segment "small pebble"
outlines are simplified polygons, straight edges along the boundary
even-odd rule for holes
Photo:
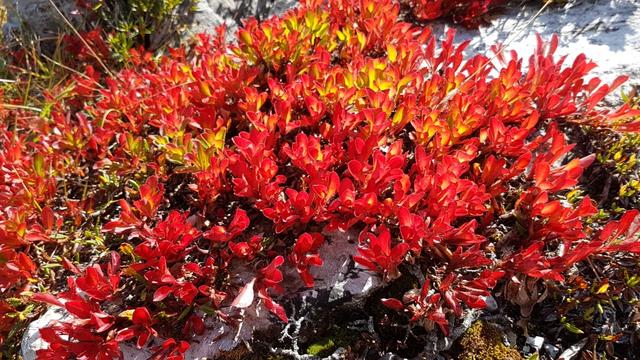
[[[544,343],[544,338],[539,336],[535,336],[537,337],[527,337],[526,344],[531,346],[532,347],[533,347],[535,352],[539,351],[542,347]]]
[[[559,353],[560,349],[557,347],[553,345],[549,344],[544,344],[544,349],[546,352],[550,357],[555,359]]]
[[[485,307],[485,309],[490,312],[494,312],[498,309],[498,305],[494,297],[490,295],[485,298],[486,309]]]

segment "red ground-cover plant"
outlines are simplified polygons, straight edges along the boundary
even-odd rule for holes
[[[482,308],[495,287],[504,285],[506,300],[525,305],[518,288],[543,281],[563,282],[567,269],[595,254],[620,251],[640,253],[637,209],[601,227],[587,220],[597,212],[596,204],[586,196],[576,206],[562,199],[563,192],[575,186],[594,156],[575,157],[563,131],[565,124],[577,124],[620,131],[640,131],[639,113],[625,106],[615,110],[600,109],[598,102],[623,82],[623,77],[610,86],[586,78],[594,65],[581,55],[570,65],[554,56],[558,39],[540,40],[526,67],[515,52],[497,54],[498,65],[482,54],[464,59],[465,42],[456,46],[452,30],[439,43],[429,29],[399,21],[400,5],[389,0],[306,0],[298,8],[262,23],[249,19],[233,43],[226,45],[222,28],[217,37],[199,36],[192,47],[173,49],[159,60],[133,52],[130,65],[112,78],[90,68],[76,77],[70,100],[52,102],[50,117],[33,116],[26,110],[3,109],[0,155],[0,213],[0,289],[5,299],[20,297],[65,308],[73,319],[52,324],[40,331],[49,348],[37,352],[40,359],[107,359],[121,357],[118,343],[135,340],[137,347],[154,346],[155,358],[182,359],[191,338],[205,332],[207,317],[235,324],[241,309],[260,304],[286,322],[286,311],[277,296],[284,293],[284,270],[295,269],[305,286],[314,286],[313,268],[324,264],[318,249],[333,244],[324,237],[334,231],[359,233],[353,260],[391,282],[410,266],[424,274],[424,283],[400,299],[383,299],[387,307],[410,314],[413,322],[448,333],[449,324],[469,308]],[[48,285],[33,258],[60,248],[69,251],[47,258],[62,267],[54,276],[60,286],[66,277],[66,290],[39,291],[33,284]],[[0,316],[12,322],[12,304],[0,302]],[[104,245],[94,246],[73,240],[94,236]],[[253,276],[243,280],[236,278],[238,269],[249,269]],[[90,259],[67,255],[81,250],[90,254]]]
[[[418,19],[424,21],[433,20],[441,18],[447,18],[468,28],[476,28],[487,21],[483,18],[491,9],[503,4],[506,0],[400,0],[400,3],[408,7],[413,15]]]

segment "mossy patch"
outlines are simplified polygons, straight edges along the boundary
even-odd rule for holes
[[[334,341],[330,338],[325,338],[310,345],[307,350],[308,354],[316,356],[321,356],[331,352],[336,346]]]
[[[496,327],[483,321],[477,321],[470,327],[460,340],[459,344],[462,350],[459,359],[462,360],[520,360],[524,359],[517,350],[504,344],[501,331]]]
[[[329,356],[337,349],[341,347],[346,347],[352,343],[358,337],[358,333],[345,329],[339,328],[335,330],[334,335],[326,337],[314,342],[307,347],[307,354],[320,357]]]

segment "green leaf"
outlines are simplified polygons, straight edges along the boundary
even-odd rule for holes
[[[574,325],[570,323],[565,323],[567,322],[563,323],[563,326],[569,331],[576,334],[584,334],[584,331],[583,331]]]
[[[33,163],[33,167],[35,172],[37,176],[41,177],[45,177],[44,162],[44,158],[42,154],[38,153],[34,156]]]
[[[199,310],[205,313],[206,314],[211,315],[215,315],[216,311],[213,307],[208,306],[204,305],[200,305],[202,306],[199,306]]]

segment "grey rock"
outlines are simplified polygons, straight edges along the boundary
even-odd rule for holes
[[[228,39],[232,38],[243,19],[250,17],[265,19],[271,16],[281,14],[297,5],[297,0],[195,0],[194,11],[188,16],[184,16],[181,11],[180,21],[186,26],[185,38],[201,32],[213,34],[216,27],[220,25],[226,25],[228,29]],[[7,10],[7,20],[3,28],[4,40],[22,40],[25,33],[31,34],[38,40],[54,38],[61,32],[70,32],[68,26],[49,0],[0,0],[2,4]],[[55,4],[62,13],[74,26],[81,28],[84,22],[84,16],[82,12],[76,5],[76,0],[54,0]]]
[[[43,328],[49,325],[51,322],[60,321],[71,319],[71,317],[64,309],[57,307],[50,307],[47,311],[36,320],[30,323],[23,336],[21,343],[21,349],[23,360],[32,360],[36,358],[36,353],[38,350],[46,348],[47,344],[40,338],[39,329]]]
[[[546,343],[545,343],[543,347],[545,351],[550,357],[554,359],[558,356],[560,349],[557,347],[553,345]]]
[[[331,323],[327,321],[329,312],[349,311],[363,308],[368,297],[383,286],[383,282],[378,275],[362,268],[354,263],[352,256],[356,254],[357,242],[357,234],[353,232],[334,232],[325,234],[327,241],[318,251],[324,263],[322,267],[313,267],[311,271],[315,281],[313,289],[306,289],[295,270],[285,272],[285,278],[283,282],[286,287],[286,293],[298,294],[288,299],[288,307],[289,322],[280,334],[280,342],[291,344],[285,349],[275,348],[271,351],[278,354],[285,354],[296,359],[312,359],[301,351],[301,344],[306,343],[316,338],[318,331],[325,331],[331,327]],[[353,324],[362,331],[374,332],[372,322],[363,324]],[[343,358],[338,349],[330,358],[338,359]]]
[[[485,298],[486,308],[486,310],[490,312],[494,312],[498,310],[498,304],[495,299],[492,295],[490,295]]]
[[[489,25],[476,30],[458,29],[456,35],[457,41],[470,40],[470,44],[466,50],[467,54],[481,53],[491,58],[493,54],[490,47],[497,43],[504,43],[507,50],[515,50],[524,60],[525,66],[536,45],[536,34],[540,34],[544,40],[549,40],[554,33],[559,35],[559,43],[556,56],[568,55],[565,64],[571,64],[576,56],[583,53],[598,65],[590,74],[601,78],[604,83],[611,83],[617,76],[626,74],[631,78],[625,87],[640,84],[640,44],[640,2],[625,0],[574,0],[563,6],[550,6],[538,16],[534,16],[542,6],[542,2],[527,2],[521,6],[515,1],[501,14],[494,17]],[[440,23],[433,28],[441,34],[447,25]],[[606,100],[612,103],[620,102],[619,96],[610,96]]]
[[[82,21],[82,15],[76,4],[75,0],[54,0],[55,8],[49,0],[1,0],[3,5],[7,11],[7,19],[3,28],[3,33],[6,40],[19,39],[19,34],[29,33],[35,35],[37,39],[46,39],[54,37],[62,31],[67,25],[61,15],[56,11],[56,7],[72,24],[77,25]]]
[[[207,325],[208,331],[202,336],[197,337],[191,342],[191,346],[185,355],[185,359],[199,359],[214,358],[222,352],[232,350],[244,342],[249,340],[253,337],[254,331],[267,329],[274,324],[270,319],[268,310],[261,306],[254,305],[242,310],[242,321],[239,327],[235,328],[228,325],[220,321],[210,321]]]
[[[279,15],[292,8],[297,4],[297,0],[198,0],[195,7],[195,11],[191,19],[185,36],[188,37],[198,33],[205,33],[214,34],[216,28],[221,25],[227,26],[227,39],[231,40],[244,19],[252,17],[262,20],[266,19],[272,16]]]
[[[432,332],[426,336],[428,341],[419,357],[430,359],[437,357],[442,352],[448,350],[452,347],[456,340],[460,338],[473,324],[480,316],[480,311],[473,309],[469,309],[464,311],[461,321],[457,321],[456,325],[452,328],[448,337],[444,337],[437,332]]]
[[[530,336],[526,338],[525,350],[524,348],[525,353],[534,353],[539,351],[542,347],[545,341],[546,340],[542,337],[538,336],[534,337]]]
[[[329,290],[329,302],[339,301],[348,297],[352,301],[359,301],[367,298],[368,295],[380,288],[383,284],[379,276],[362,268],[354,263],[352,256],[356,254],[356,234],[335,232],[329,235],[329,239],[330,243],[326,243],[320,248],[319,253],[326,263],[323,266],[312,269],[312,273],[317,280],[316,289],[325,289]]]
[[[559,357],[558,360],[571,360],[577,357],[581,350],[585,347],[588,342],[589,338],[585,338],[580,341],[564,351],[562,353]]]

